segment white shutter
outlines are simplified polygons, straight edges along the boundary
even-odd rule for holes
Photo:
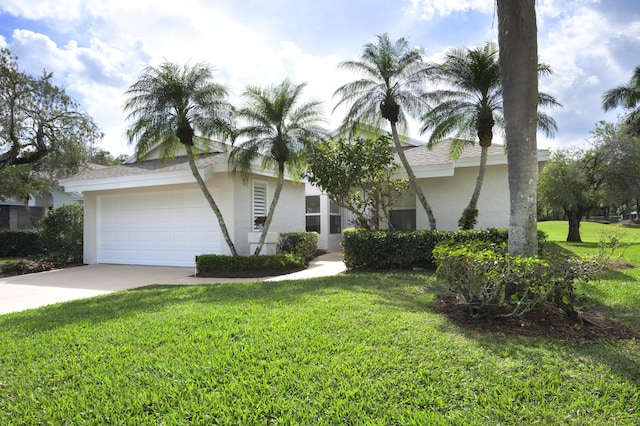
[[[266,217],[267,213],[267,186],[265,182],[255,181],[257,182],[253,182],[253,196],[252,207],[253,213],[252,218],[253,226],[254,230],[258,230],[258,227],[255,223],[255,219],[258,217]]]

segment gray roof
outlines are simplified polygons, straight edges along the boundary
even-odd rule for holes
[[[410,165],[414,166],[423,165],[430,165],[451,163],[454,161],[449,158],[449,153],[452,139],[446,139],[430,148],[425,145],[419,146],[404,146],[404,152]],[[459,160],[467,158],[479,158],[481,154],[481,148],[478,143],[464,149],[460,155]],[[505,155],[504,145],[494,144],[489,148],[488,156],[498,155]]]
[[[139,162],[124,164],[98,169],[84,171],[69,178],[66,180],[80,181],[84,180],[103,179],[130,176],[191,170],[190,168],[187,156],[179,156],[174,159],[162,160],[158,159],[154,160],[146,160]],[[226,165],[228,161],[227,153],[201,154],[196,162],[199,169],[205,168],[209,166],[221,164]]]

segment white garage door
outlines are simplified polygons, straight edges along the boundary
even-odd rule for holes
[[[206,253],[220,253],[221,243],[221,234],[217,220],[200,189],[149,192],[121,195],[106,195],[98,198],[98,263],[144,265],[195,266],[195,256]]]

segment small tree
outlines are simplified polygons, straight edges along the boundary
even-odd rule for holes
[[[603,183],[601,172],[601,159],[592,151],[585,152],[576,149],[556,151],[546,165],[540,176],[539,183],[539,191],[542,202],[547,204],[552,208],[563,209],[569,223],[569,229],[567,241],[574,242],[581,242],[580,229],[581,220],[597,203],[599,190]]]
[[[394,161],[392,140],[386,136],[359,138],[349,141],[342,139],[324,141],[318,144],[310,157],[307,177],[309,181],[328,193],[330,199],[354,214],[356,227],[376,230],[380,228],[381,215],[388,219],[388,212],[391,195],[397,194],[408,186],[406,180],[396,180],[391,178],[398,166]]]

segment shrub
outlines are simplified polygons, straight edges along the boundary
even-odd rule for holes
[[[39,232],[35,230],[21,230],[17,231],[6,231],[0,232],[0,257],[19,257],[36,255],[42,252],[42,246],[39,240]]]
[[[13,275],[19,275],[32,273],[46,271],[53,269],[56,266],[51,262],[43,260],[17,259],[17,260],[8,262],[0,265],[0,271],[2,274]]]
[[[47,249],[49,255],[58,260],[68,260],[68,263],[75,263],[82,262],[83,254],[83,206],[80,204],[68,204],[51,210],[42,220],[41,224],[42,228],[40,236],[42,245]]]
[[[437,276],[448,283],[450,288],[470,309],[473,316],[485,316],[499,306],[508,308],[499,316],[521,316],[545,302],[551,302],[563,310],[573,319],[580,320],[575,308],[575,299],[574,288],[576,281],[591,279],[601,268],[600,261],[573,257],[564,257],[557,254],[533,257],[509,256],[506,252],[506,244],[483,243],[479,242],[463,244],[448,241],[437,245],[433,252],[437,265]]]
[[[280,234],[278,246],[278,253],[290,253],[302,259],[307,264],[316,256],[317,252],[318,233],[314,232],[295,232],[291,233],[284,233]]]
[[[251,277],[275,275],[301,270],[305,268],[306,264],[301,258],[289,253],[281,253],[283,254],[252,256],[234,256],[205,254],[196,257],[196,275],[202,277]]]
[[[441,231],[433,231],[423,230],[406,232],[376,231],[350,228],[343,231],[343,244],[346,266],[351,269],[389,269],[423,267],[428,268],[435,268],[432,252],[437,243],[447,241],[458,243],[484,242],[504,245],[505,251],[508,238],[508,229],[492,228],[473,230]],[[538,243],[541,249],[546,241],[546,235],[542,232],[538,232]]]
[[[342,245],[344,249],[344,258],[346,266],[351,269],[361,268],[366,269],[389,269],[419,267],[433,267],[431,252],[437,242],[443,238],[443,234],[437,231],[426,231],[400,232],[367,230],[350,228],[343,231],[343,238]]]

